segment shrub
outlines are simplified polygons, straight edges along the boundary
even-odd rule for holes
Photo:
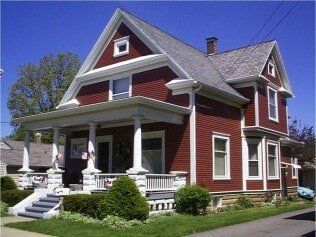
[[[293,196],[289,196],[288,199],[290,202],[297,202],[301,201],[300,197],[297,195],[291,195]]]
[[[278,198],[274,203],[275,207],[281,207],[285,206],[289,204],[290,203],[286,202],[288,201],[281,198]]]
[[[252,201],[247,197],[246,196],[242,196],[240,197],[239,197],[237,201],[234,205],[236,206],[236,209],[243,209],[250,208],[254,207],[254,205]]]
[[[100,214],[99,218],[102,219],[109,215],[118,216],[128,220],[138,219],[139,220],[144,220],[148,218],[149,214],[149,206],[145,198],[142,196],[133,180],[127,176],[123,176],[114,181],[112,186],[109,190],[104,200],[100,202]]]
[[[11,207],[15,205],[24,199],[28,196],[32,194],[34,192],[31,190],[21,190],[15,189],[17,190],[11,190],[1,191],[1,201],[5,202],[6,203]]]
[[[99,211],[99,202],[105,198],[105,194],[91,194],[93,195],[85,194],[81,194],[79,195],[73,195],[65,196],[63,200],[63,204],[65,212],[66,211],[80,213],[80,214],[87,215],[94,218],[98,217]]]
[[[175,203],[177,212],[182,213],[186,213],[196,215],[200,213],[205,213],[206,208],[211,200],[210,195],[207,189],[194,185],[188,185],[184,187],[180,189],[179,189],[175,195]]]
[[[8,214],[8,208],[9,208],[8,204],[2,201],[0,201],[0,216],[3,216]]]
[[[16,190],[17,188],[16,184],[15,183],[12,178],[8,176],[4,176],[3,178],[2,176],[0,180],[1,184],[1,191],[10,190]]]

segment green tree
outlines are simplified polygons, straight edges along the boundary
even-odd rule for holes
[[[13,84],[11,88],[7,105],[10,111],[12,118],[31,115],[43,112],[48,112],[54,110],[72,81],[80,67],[80,61],[78,56],[73,53],[57,53],[57,55],[51,54],[46,55],[41,58],[38,64],[28,63],[22,66],[18,70],[18,78],[17,82]],[[13,123],[12,125],[14,129],[11,138],[15,140],[23,140],[24,134],[24,128],[19,124]],[[42,138],[44,142],[51,142],[53,135],[44,133]]]
[[[300,162],[301,164],[306,161],[312,161],[315,157],[315,131],[313,126],[305,124],[303,125],[305,126],[301,127],[300,122],[296,119],[294,119],[291,123],[289,127],[289,133],[291,138],[298,141],[303,142],[305,143],[303,147],[301,147],[297,148],[297,153],[300,154],[299,164]]]

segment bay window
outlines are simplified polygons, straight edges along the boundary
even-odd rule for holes
[[[247,140],[248,152],[248,179],[259,179],[262,177],[261,156],[261,149],[260,145],[261,145],[260,141],[253,139],[254,140],[251,139]]]
[[[268,143],[268,177],[269,179],[278,178],[278,148],[277,144],[272,143]]]
[[[230,179],[230,150],[229,137],[227,136],[217,135],[213,135],[213,179]]]

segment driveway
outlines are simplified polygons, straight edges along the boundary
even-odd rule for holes
[[[299,236],[308,237],[315,237],[315,210],[316,209],[312,208],[291,212],[255,221],[245,223],[217,229],[192,235],[190,237],[301,237]]]

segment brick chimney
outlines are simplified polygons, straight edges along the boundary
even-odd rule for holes
[[[35,138],[35,143],[37,144],[41,144],[42,142],[41,137],[42,139],[42,134],[38,132],[34,134]]]
[[[217,49],[217,40],[219,40],[215,37],[209,37],[211,38],[206,38],[207,49],[207,53],[208,55],[212,55],[216,53]]]

